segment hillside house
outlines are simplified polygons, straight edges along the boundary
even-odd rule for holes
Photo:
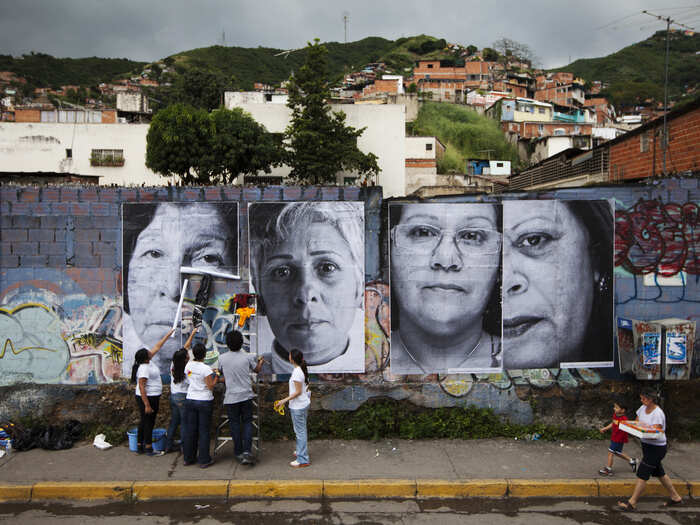
[[[581,186],[593,183],[639,180],[663,175],[663,118],[657,118],[616,138],[605,142],[584,153],[579,150],[568,150],[548,158],[510,178],[510,190],[529,190]],[[669,112],[667,116],[668,134],[666,157],[666,173],[693,176],[700,176],[700,100]]]
[[[536,100],[518,97],[519,98],[512,98],[511,97],[498,99],[491,107],[486,110],[487,115],[501,122],[549,122],[553,120],[554,112],[552,104],[541,102]]]

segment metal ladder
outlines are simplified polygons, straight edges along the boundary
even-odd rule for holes
[[[253,400],[253,422],[252,453],[258,462],[261,456],[261,428],[260,424],[261,412],[261,408],[259,399],[261,380],[260,378],[261,374],[250,372],[252,388],[254,395]],[[257,303],[255,294],[250,294],[248,306],[255,306],[256,312],[250,315],[243,326],[241,332],[244,338],[244,344],[247,337],[249,353],[254,351],[256,356],[259,356],[257,330]],[[228,443],[233,441],[230,432],[229,419],[227,413],[222,410],[221,417],[216,429],[216,438],[214,452],[214,456]],[[238,324],[240,317],[238,313],[234,314],[235,327],[238,329]]]

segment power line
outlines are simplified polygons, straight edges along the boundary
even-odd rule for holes
[[[670,31],[671,24],[686,28],[693,29],[686,25],[675,21],[669,16],[665,16],[655,14],[645,10],[641,12],[666,23],[666,41],[665,64],[664,93],[664,105],[663,126],[662,149],[663,154],[662,158],[663,166],[663,174],[667,175],[666,165],[666,161],[668,145],[667,115],[668,111],[668,87],[669,65]]]

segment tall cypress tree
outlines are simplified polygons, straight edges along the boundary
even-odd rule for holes
[[[288,106],[292,111],[291,121],[285,132],[286,156],[286,164],[293,168],[289,177],[299,184],[334,184],[338,172],[344,171],[353,172],[363,178],[379,173],[376,154],[371,153],[362,153],[357,146],[357,138],[363,133],[365,128],[359,129],[344,125],[346,116],[343,112],[332,112],[328,102],[330,91],[328,81],[327,49],[316,38],[314,43],[308,43],[305,63],[290,80]]]

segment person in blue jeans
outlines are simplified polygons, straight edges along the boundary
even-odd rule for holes
[[[215,463],[210,454],[210,430],[213,407],[213,389],[217,381],[215,371],[203,362],[206,355],[206,349],[203,344],[199,343],[193,347],[193,361],[189,361],[185,367],[185,374],[189,382],[188,390],[185,402],[185,428],[184,451],[184,466],[191,465],[198,461],[201,468],[207,468]]]
[[[221,373],[218,382],[225,382],[226,386],[224,405],[228,416],[231,435],[234,445],[234,455],[241,464],[251,465],[255,463],[255,458],[252,453],[253,419],[253,399],[255,395],[252,390],[250,372],[259,373],[264,361],[262,356],[256,359],[255,355],[241,351],[243,340],[242,334],[234,330],[226,334],[226,341],[229,351],[219,355],[219,366]]]
[[[175,447],[175,435],[179,426],[181,442],[184,436],[185,401],[189,383],[185,375],[184,369],[189,359],[188,351],[191,345],[193,339],[199,327],[195,327],[186,342],[184,346],[173,355],[170,373],[170,399],[171,417],[169,426],[167,432],[167,439],[165,453],[175,452],[180,447]]]
[[[288,402],[294,430],[296,437],[296,448],[295,453],[296,459],[289,463],[292,468],[310,467],[307,432],[307,419],[310,402],[310,393],[308,389],[308,369],[302,352],[297,349],[292,349],[289,354],[289,361],[294,367],[289,382],[289,396],[275,402],[275,408]]]

